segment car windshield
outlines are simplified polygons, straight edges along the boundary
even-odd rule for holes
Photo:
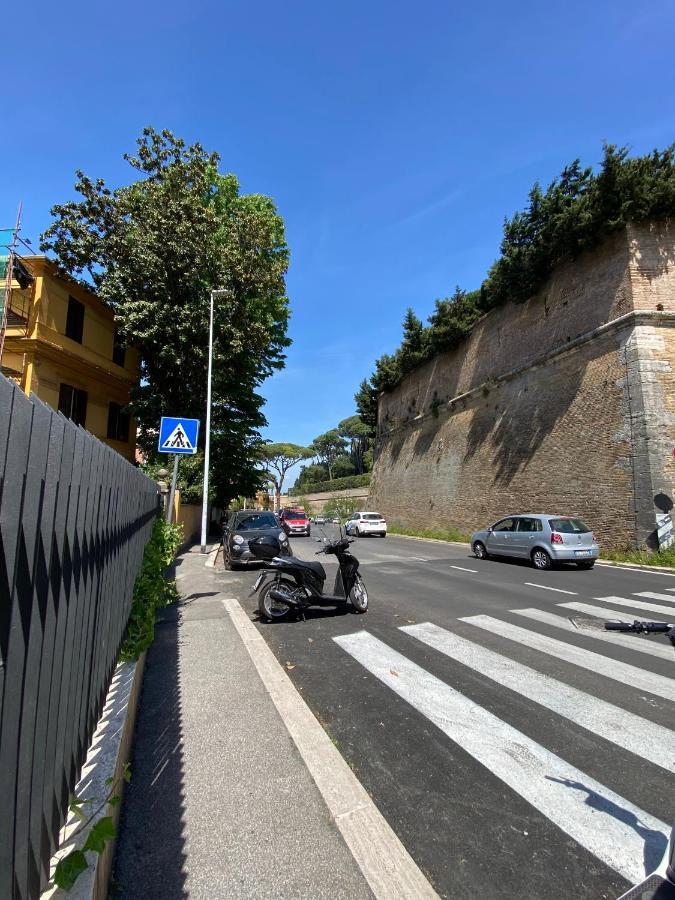
[[[557,518],[549,520],[549,524],[552,531],[561,533],[574,534],[589,533],[591,530],[584,522],[576,518]]]
[[[305,519],[306,517],[304,510],[290,510],[285,513],[285,518],[292,519]]]
[[[254,530],[275,527],[276,523],[275,517],[273,513],[262,512],[239,517],[238,516],[234,524],[234,530],[238,531],[249,530]]]
[[[363,515],[363,519],[368,520],[376,520],[378,521],[382,519],[382,515],[375,513],[369,513]]]

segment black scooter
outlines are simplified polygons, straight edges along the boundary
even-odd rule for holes
[[[326,572],[321,563],[302,560],[295,557],[279,555],[273,539],[262,537],[248,542],[253,554],[266,562],[267,569],[259,575],[249,596],[259,591],[258,607],[260,614],[269,620],[276,621],[286,618],[293,610],[304,618],[304,611],[312,605],[331,606],[349,603],[356,613],[366,613],[368,606],[368,593],[359,572],[359,563],[349,550],[349,546],[353,541],[341,536],[339,540],[329,541],[324,538],[325,547],[316,554],[336,555],[339,565],[332,594],[324,594]]]

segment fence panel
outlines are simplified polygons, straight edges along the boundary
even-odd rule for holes
[[[129,614],[133,586],[158,507],[156,484],[108,447],[34,397],[28,398],[13,384],[0,375],[0,795],[3,809],[0,818],[0,898],[35,899],[47,880],[50,859],[67,813],[67,806],[101,712]]]

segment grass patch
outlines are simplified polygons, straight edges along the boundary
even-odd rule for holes
[[[601,559],[620,562],[634,563],[644,565],[672,567],[675,568],[675,546],[665,549],[651,552],[644,550],[601,550]]]
[[[469,535],[465,534],[455,527],[431,529],[416,529],[392,525],[388,525],[387,529],[389,534],[396,534],[415,537],[429,538],[443,541],[469,543]]]

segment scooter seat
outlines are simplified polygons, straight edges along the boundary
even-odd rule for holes
[[[326,574],[321,562],[303,560],[292,556],[290,557],[283,557],[285,563],[289,565],[308,569],[315,573],[320,579],[325,580]]]

